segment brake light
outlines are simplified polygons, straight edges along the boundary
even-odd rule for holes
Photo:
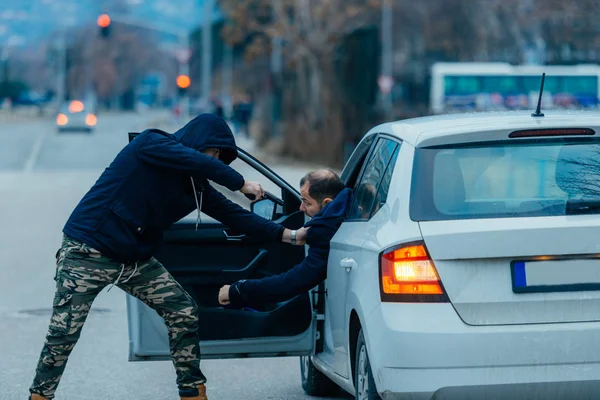
[[[544,129],[526,130],[514,131],[509,134],[509,138],[533,137],[556,136],[560,136],[583,135],[588,136],[595,135],[595,131],[591,129],[587,128],[560,128],[558,129]]]
[[[56,121],[59,126],[63,126],[67,124],[68,122],[68,117],[64,114],[60,113],[62,114],[58,114],[57,117]]]
[[[97,122],[97,117],[93,114],[88,114],[85,119],[86,125],[91,126],[95,126]]]
[[[82,112],[84,109],[85,108],[83,102],[76,100],[74,100],[70,102],[69,107],[69,112],[74,113]]]
[[[434,264],[430,257],[424,244],[420,242],[402,246],[383,253],[380,260],[380,280],[382,301],[429,302],[448,302],[447,297]]]

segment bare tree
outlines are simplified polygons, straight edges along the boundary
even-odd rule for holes
[[[139,82],[142,76],[153,68],[154,60],[159,59],[161,55],[153,41],[135,30],[124,27],[114,26],[110,37],[106,39],[98,37],[95,26],[82,29],[75,34],[76,39],[71,46],[71,63],[68,79],[69,92],[78,97],[82,97],[88,89],[94,89],[101,100],[108,100],[132,90]]]
[[[284,43],[284,57],[286,61],[283,73],[289,78],[283,88],[285,152],[304,158],[316,158],[336,164],[341,161],[344,140],[343,117],[344,111],[339,92],[339,84],[334,66],[335,51],[342,38],[358,29],[374,23],[377,16],[378,1],[358,0],[251,0],[242,2],[234,0],[223,0],[219,3],[229,20],[223,31],[224,38],[232,44],[247,43],[246,60],[254,60],[270,53],[272,38],[280,38]]]
[[[344,141],[348,134],[351,117],[357,113],[357,106],[347,102],[335,65],[339,60],[338,48],[346,36],[359,29],[380,24],[381,0],[219,0],[227,19],[222,35],[231,45],[244,46],[247,65],[254,67],[243,71],[242,82],[252,81],[267,87],[273,83],[274,77],[270,75],[268,59],[273,38],[281,38],[284,44],[283,94],[285,152],[301,158],[317,158],[339,165]],[[527,49],[536,48],[550,62],[597,62],[600,31],[597,21],[600,16],[600,3],[596,0],[418,0],[392,0],[393,16],[394,75],[397,83],[405,83],[411,94],[407,100],[396,102],[396,115],[411,116],[427,113],[429,71],[432,63],[438,61],[500,61],[518,64],[525,62]]]

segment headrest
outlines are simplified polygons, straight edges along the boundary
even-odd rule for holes
[[[466,199],[465,184],[461,168],[457,157],[451,153],[442,151],[435,156],[434,163],[433,194],[434,204],[439,211],[443,213],[456,213],[462,208]]]
[[[600,193],[600,154],[598,145],[571,145],[567,144],[562,146],[557,159],[555,178],[556,185],[570,197],[583,196],[587,196],[598,197]]]

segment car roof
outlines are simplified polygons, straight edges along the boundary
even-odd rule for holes
[[[381,124],[371,129],[367,134],[384,133],[394,136],[416,147],[425,142],[429,142],[433,139],[442,139],[447,138],[448,142],[453,142],[453,138],[464,133],[491,131],[529,129],[538,129],[562,127],[600,128],[600,112],[594,111],[542,110],[545,115],[541,117],[532,117],[532,111],[486,112],[451,114],[414,118]]]

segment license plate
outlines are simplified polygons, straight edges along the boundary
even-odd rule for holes
[[[558,292],[573,291],[600,290],[600,259],[569,259],[564,260],[524,261],[512,261],[511,266],[513,292],[518,293],[543,292]]]

